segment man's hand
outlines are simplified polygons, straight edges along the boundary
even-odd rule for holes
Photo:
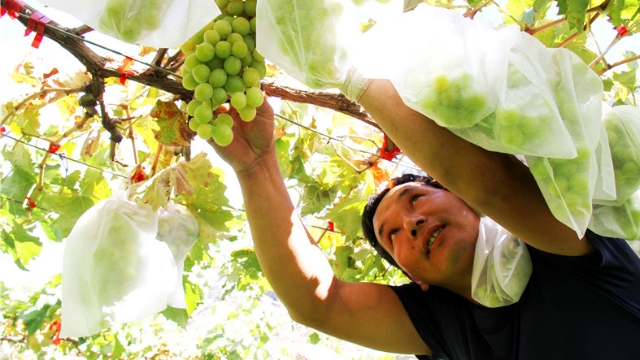
[[[223,147],[219,146],[211,139],[208,140],[220,157],[228,163],[237,173],[249,170],[274,150],[274,143],[273,139],[274,129],[274,113],[272,108],[266,100],[262,104],[257,110],[256,116],[252,121],[248,122],[241,120],[236,110],[231,107],[228,112],[234,120],[234,125],[232,128],[234,137],[232,142],[227,146]]]

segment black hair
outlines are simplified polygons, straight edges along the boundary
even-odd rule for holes
[[[404,174],[402,175],[391,179],[388,186],[379,192],[369,197],[369,199],[363,211],[362,218],[362,225],[363,235],[376,250],[380,256],[394,266],[400,269],[400,267],[389,253],[381,246],[376,237],[373,224],[373,219],[376,211],[379,205],[388,192],[393,188],[399,185],[412,182],[428,185],[440,189],[447,190],[443,186],[430,176],[426,176],[413,174]]]

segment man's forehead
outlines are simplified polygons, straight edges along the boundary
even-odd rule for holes
[[[414,182],[410,182],[393,187],[384,197],[381,201],[374,215],[373,219],[374,229],[378,228],[380,220],[384,220],[382,217],[385,213],[384,209],[391,204],[397,201],[401,198],[406,194],[410,193],[414,190],[421,188],[429,185]]]

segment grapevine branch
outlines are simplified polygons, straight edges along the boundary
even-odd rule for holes
[[[110,61],[94,52],[80,39],[76,37],[88,32],[90,28],[83,26],[73,29],[63,27],[52,20],[47,25],[44,32],[44,36],[54,41],[80,61],[93,76],[103,79],[122,76],[120,71],[110,65]],[[267,95],[281,98],[285,100],[316,105],[344,113],[373,126],[378,127],[360,106],[350,101],[341,94],[309,90],[297,89],[281,86],[273,82],[265,82],[264,90]],[[171,77],[166,73],[150,69],[140,73],[132,72],[127,74],[127,79],[171,93],[184,100],[190,100],[193,96],[193,92],[185,89],[179,81]],[[179,68],[183,60],[182,52],[169,58],[165,65],[167,70]],[[26,4],[20,11],[21,15],[17,19],[26,27],[29,17],[36,11]]]

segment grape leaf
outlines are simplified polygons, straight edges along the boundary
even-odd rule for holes
[[[39,199],[41,206],[59,214],[58,218],[53,221],[51,226],[54,230],[56,237],[59,241],[67,236],[81,215],[94,205],[94,200],[89,197],[75,194],[43,194],[43,196]]]
[[[363,209],[367,202],[367,199],[355,197],[356,198],[344,198],[328,210],[326,217],[334,221],[336,228],[340,230],[348,240],[352,241],[358,237],[358,235],[361,231],[361,217]]]
[[[35,334],[41,327],[47,315],[48,310],[51,305],[45,304],[43,307],[37,310],[29,311],[25,310],[19,314],[20,319],[22,319],[25,325],[28,335],[31,336]]]
[[[303,204],[301,211],[300,209],[301,216],[305,216],[309,214],[314,214],[319,212],[322,210],[334,200],[338,192],[337,188],[333,187],[325,188],[321,183],[315,183],[311,184],[307,184],[304,188],[304,191],[301,197]]]
[[[194,214],[198,219],[200,230],[200,235],[203,241],[207,242],[215,240],[216,236],[219,231],[229,231],[226,222],[232,220],[233,216],[230,211],[222,208],[229,206],[228,200],[225,195],[226,187],[212,167],[210,162],[205,153],[201,153],[187,162],[182,162],[176,165],[182,167],[184,171],[184,176],[181,181],[174,184],[176,197],[182,201]]]
[[[40,241],[37,237],[31,235],[25,230],[23,226],[14,221],[13,221],[10,233],[3,229],[1,235],[2,240],[11,255],[13,256],[15,264],[22,270],[27,270],[24,266],[28,264],[35,256],[39,255],[42,245]]]
[[[618,82],[632,93],[635,90],[637,81],[636,74],[636,69],[624,72],[616,73],[612,76],[614,80]]]
[[[34,174],[25,170],[22,168],[15,168],[12,172],[0,185],[0,194],[4,195],[15,201],[20,202],[28,195],[31,189],[36,183],[36,178]]]
[[[21,168],[24,170],[32,172],[34,167],[34,165],[31,160],[31,158],[27,149],[26,146],[21,143],[16,143],[10,150],[5,147],[2,151],[2,155],[6,161],[10,162],[14,168]]]
[[[161,144],[169,146],[186,146],[190,144],[189,128],[182,113],[174,102],[170,101],[166,102],[161,100],[158,100],[150,113],[151,117],[155,118],[160,130],[154,130],[155,138]]]
[[[160,312],[163,316],[169,320],[173,321],[181,327],[185,329],[189,319],[189,315],[186,309],[175,308],[168,306],[164,311]]]
[[[579,32],[582,33],[584,29],[583,28],[585,22],[586,12],[588,8],[590,1],[588,0],[558,0],[559,14],[565,16],[570,28]]]

